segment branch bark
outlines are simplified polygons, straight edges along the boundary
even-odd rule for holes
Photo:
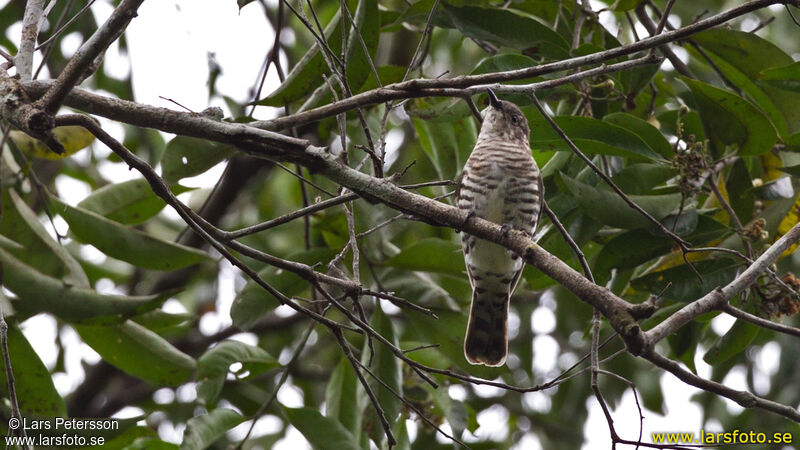
[[[23,81],[31,80],[33,71],[33,55],[37,40],[40,26],[43,16],[44,0],[29,0],[26,4],[23,20],[22,34],[18,53],[14,58],[14,63],[16,67],[19,78]]]

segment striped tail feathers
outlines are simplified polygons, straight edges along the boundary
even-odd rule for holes
[[[489,366],[502,366],[505,362],[508,350],[508,310],[511,292],[511,283],[506,279],[491,279],[491,276],[484,278],[474,276],[474,286],[464,346],[464,351],[467,361],[472,364],[481,364]]]

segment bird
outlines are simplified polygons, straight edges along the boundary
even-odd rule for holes
[[[489,104],[482,112],[482,123],[476,143],[465,165],[458,183],[455,201],[458,208],[467,212],[465,224],[473,215],[501,225],[505,233],[513,228],[533,237],[543,208],[544,190],[540,172],[530,150],[528,122],[518,106],[508,101],[501,101],[492,90],[488,90]],[[464,343],[464,354],[470,364],[498,367],[505,363],[508,351],[508,311],[511,295],[520,279],[524,264],[521,258],[500,245],[461,232],[461,239],[467,274],[473,291]]]

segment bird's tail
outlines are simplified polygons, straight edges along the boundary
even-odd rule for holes
[[[464,347],[465,357],[470,364],[481,364],[489,366],[502,366],[506,360],[508,343],[508,308],[511,292],[510,283],[502,283],[498,281],[494,283],[479,283],[474,287]]]

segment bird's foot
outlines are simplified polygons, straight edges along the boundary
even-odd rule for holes
[[[462,222],[460,226],[456,231],[458,232],[462,232],[464,227],[465,227],[470,218],[476,215],[475,211],[471,209],[467,211],[467,214]]]
[[[502,224],[501,229],[501,235],[504,237],[506,237],[511,230],[512,228],[513,227],[509,224]]]

